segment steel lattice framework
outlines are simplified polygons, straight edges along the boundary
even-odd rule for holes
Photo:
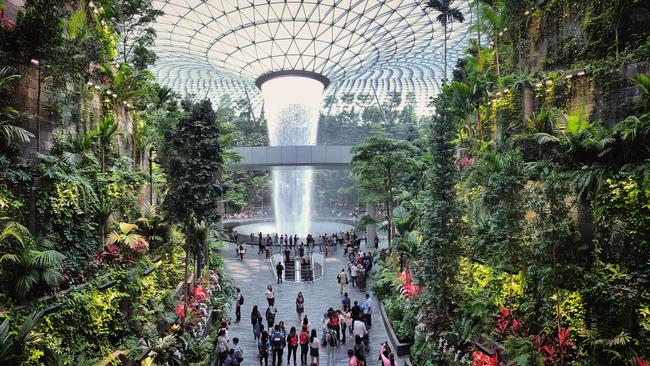
[[[429,99],[438,92],[443,74],[443,27],[435,21],[436,13],[426,13],[418,0],[209,0],[154,0],[154,6],[164,12],[155,25],[157,33],[156,49],[159,59],[154,71],[159,81],[181,93],[219,100],[222,95],[228,94],[234,99],[247,98],[255,109],[260,109],[262,102],[260,94],[254,83],[257,78],[270,72],[300,70],[318,73],[328,78],[331,82],[325,94],[331,96],[354,95],[369,103],[375,103],[375,96],[382,103],[393,95],[400,95],[403,101],[414,95],[417,109],[421,114],[427,111]],[[454,3],[465,14],[466,22],[450,24],[448,35],[449,71],[467,46],[469,27],[471,21],[470,0],[459,0]]]

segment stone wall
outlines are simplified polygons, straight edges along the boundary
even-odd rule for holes
[[[25,146],[24,153],[27,158],[32,157],[35,152],[43,152],[51,150],[53,141],[52,136],[54,129],[52,121],[47,108],[51,93],[39,67],[35,65],[17,65],[16,69],[22,76],[15,90],[14,107],[23,114],[23,127],[32,133],[36,138],[31,141]]]

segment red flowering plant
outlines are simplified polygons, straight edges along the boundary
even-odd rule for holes
[[[546,334],[542,334],[533,338],[537,348],[537,352],[543,356],[546,364],[550,365],[563,364],[568,359],[574,356],[574,346],[573,346],[569,328],[559,328],[557,334],[550,336]]]
[[[520,336],[523,330],[523,322],[520,320],[515,318],[510,310],[502,306],[501,306],[498,313],[496,317],[496,328],[495,330],[502,338],[507,339]]]
[[[647,360],[646,362],[641,356],[636,356],[637,366],[650,366]]]
[[[94,255],[94,259],[99,262],[112,262],[117,260],[120,256],[119,250],[116,245],[112,244],[106,244],[103,249],[99,251]]]
[[[412,275],[406,270],[399,273],[399,278],[402,283],[403,293],[406,298],[410,299],[417,295],[421,292],[421,288],[413,282]]]
[[[460,169],[463,169],[470,166],[474,164],[476,160],[477,159],[469,155],[462,158],[457,161],[457,165],[458,165]]]
[[[474,351],[472,354],[472,366],[500,366],[503,364],[500,360],[498,354],[488,355],[482,352],[478,351]]]

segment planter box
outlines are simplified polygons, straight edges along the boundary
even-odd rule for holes
[[[399,357],[411,354],[410,353],[410,349],[414,342],[410,342],[404,343],[400,342],[395,333],[393,329],[384,307],[382,302],[378,301],[379,305],[379,309],[383,320],[386,325],[388,335],[392,344],[392,347],[395,353]]]
[[[112,280],[98,287],[98,290],[103,292],[117,284],[119,282],[116,280]]]

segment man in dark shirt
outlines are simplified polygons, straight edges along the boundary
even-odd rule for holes
[[[277,262],[279,263],[276,266],[277,277],[278,277],[277,283],[280,284],[282,283],[282,274],[284,270],[284,267],[281,262]]]
[[[347,311],[350,307],[351,301],[349,297],[348,298],[348,293],[346,292],[342,300],[343,310]]]
[[[362,312],[361,307],[359,306],[357,301],[354,301],[354,306],[352,306],[351,311],[352,324],[351,325],[352,331],[354,331],[354,321],[357,320],[362,320],[361,316]]]

